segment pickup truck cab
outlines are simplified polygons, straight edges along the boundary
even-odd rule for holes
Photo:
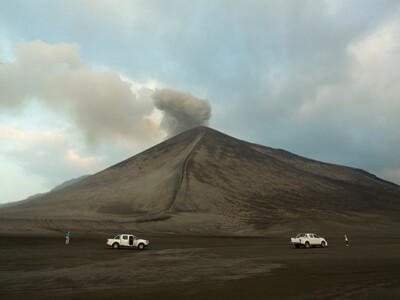
[[[136,248],[140,250],[142,250],[149,245],[149,240],[139,239],[134,235],[130,234],[119,234],[112,239],[106,239],[106,245],[113,247],[115,249],[117,249],[121,247],[129,247]]]
[[[327,242],[324,238],[320,237],[316,234],[312,233],[299,233],[295,238],[291,238],[291,244],[295,246],[297,248],[301,248],[299,247],[304,246],[306,248],[314,247],[318,246],[323,247],[329,246]]]

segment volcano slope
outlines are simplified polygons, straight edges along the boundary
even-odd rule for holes
[[[145,232],[215,235],[262,235],[296,231],[338,232],[384,230],[399,228],[400,198],[400,187],[359,169],[319,162],[298,156],[283,150],[271,148],[242,141],[206,127],[197,127],[182,133],[139,154],[74,184],[32,200],[0,208],[0,231],[46,229],[63,231],[67,229],[79,229],[94,230],[116,228]]]

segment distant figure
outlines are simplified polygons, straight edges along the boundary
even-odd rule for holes
[[[344,239],[346,247],[347,246],[349,246],[349,242],[347,236],[348,235],[344,235]]]
[[[68,245],[70,240],[70,232],[67,232],[65,241],[65,245]]]

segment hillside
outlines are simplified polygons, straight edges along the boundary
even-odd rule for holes
[[[18,228],[18,222],[29,222],[35,226],[57,230],[68,228],[124,227],[134,230],[176,233],[223,234],[258,234],[291,230],[298,227],[312,230],[317,223],[322,228],[339,230],[345,226],[361,229],[371,222],[378,226],[391,227],[391,222],[397,222],[400,211],[400,187],[382,180],[362,170],[310,160],[285,151],[254,144],[233,138],[210,128],[198,127],[182,133],[139,154],[78,182],[28,202],[0,209],[0,215],[3,220],[11,220],[7,228]]]

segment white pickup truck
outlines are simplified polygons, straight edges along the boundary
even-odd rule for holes
[[[149,245],[149,240],[139,239],[134,235],[130,234],[120,234],[118,235],[112,239],[106,239],[106,245],[113,247],[114,249],[118,249],[120,247],[131,247],[136,248],[140,250],[142,250]]]
[[[323,247],[329,246],[327,242],[324,238],[320,237],[316,234],[312,233],[299,233],[295,238],[291,238],[291,244],[295,246],[297,248],[301,248],[299,247],[304,246],[306,248],[314,247],[318,246]]]

